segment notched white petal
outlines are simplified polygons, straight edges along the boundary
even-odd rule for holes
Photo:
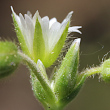
[[[49,17],[47,16],[45,16],[41,19],[44,21],[49,21]]]
[[[26,23],[22,14],[20,13],[19,12],[19,16],[21,24],[23,28],[26,28]]]
[[[29,43],[30,49],[31,50],[33,45],[31,44],[33,44],[34,32],[34,25],[31,18],[26,14],[25,15],[26,29],[27,29],[26,32],[27,30],[26,36]]]
[[[77,32],[81,34],[83,33],[77,29],[79,29],[83,27],[81,26],[72,26],[74,27],[69,27],[68,30],[69,33],[73,32]]]
[[[53,23],[57,22],[57,19],[56,18],[52,18],[51,20],[50,18],[49,25],[49,30],[53,24]]]
[[[31,17],[26,14],[25,15],[25,20],[28,27],[31,26],[30,29],[32,27],[34,30],[33,26],[33,22],[31,18],[29,18]]]
[[[32,15],[30,11],[27,11],[27,15],[31,17],[29,18],[32,18]]]
[[[48,47],[48,42],[49,30],[49,18],[46,16],[42,18],[42,23],[41,24],[43,36],[44,40],[46,45],[45,46],[46,50]]]
[[[61,35],[60,31],[61,25],[59,22],[55,22],[55,24],[54,22],[49,31],[49,50],[52,50],[58,41],[60,39]]]
[[[42,28],[46,29],[46,32],[49,28],[49,20],[48,16],[46,16],[42,18]],[[44,31],[45,31],[45,30],[44,29]]]

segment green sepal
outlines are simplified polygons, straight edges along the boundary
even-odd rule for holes
[[[64,106],[65,106],[75,98],[79,92],[83,85],[87,77],[87,74],[81,74],[77,76],[77,78],[75,86],[73,90],[74,91],[70,91],[72,92],[65,97],[58,102],[61,102],[61,105]]]
[[[27,46],[23,35],[20,29],[15,17],[13,13],[12,16],[13,20],[15,28],[15,29],[19,42],[20,45],[23,52],[29,56],[31,56],[29,50]]]
[[[62,101],[63,101],[64,97],[68,96],[73,90],[75,86],[77,77],[77,73],[79,61],[79,49],[80,39],[76,39],[71,46],[66,55],[63,61],[62,62],[61,66],[56,75],[54,85],[54,90],[56,95],[58,99],[58,101]],[[62,103],[64,102],[60,102]]]
[[[46,88],[46,85],[44,89],[44,86],[41,82],[36,76],[37,76],[35,72],[36,71],[33,71],[32,67],[31,70],[32,71],[34,72],[31,72],[32,87],[35,95],[38,100],[43,104],[44,108],[53,107],[53,106],[55,103],[55,96],[52,92],[52,88],[50,92],[49,88]],[[43,78],[44,81],[45,79],[45,81],[48,85],[49,87],[50,85],[50,81],[49,83],[48,77],[46,73],[45,67],[44,66],[40,60],[38,60],[37,64],[38,68],[37,69],[39,73],[37,74],[42,74]]]
[[[68,30],[70,22],[69,21],[65,28],[59,40],[52,51],[50,52],[52,53],[46,53],[46,56],[44,57],[45,59],[43,61],[43,65],[44,63],[45,67],[50,67],[56,60],[61,51],[61,49],[62,49],[65,42],[66,38],[68,34]]]
[[[42,103],[44,107],[50,106],[49,105],[49,101],[48,94],[46,94],[46,93],[38,79],[36,78],[35,74],[31,72],[31,79],[32,89],[36,98]]]
[[[101,72],[101,76],[102,80],[106,82],[110,82],[110,59],[107,59],[109,60],[106,60],[102,63],[101,68],[102,68]]]
[[[36,77],[34,73],[31,73],[31,79],[32,89],[36,98],[39,100],[37,101],[40,101],[45,109],[46,110],[62,110],[62,107],[58,106],[58,104],[56,104],[57,99],[56,101],[53,101],[53,98],[49,96],[50,94],[49,93],[47,94],[43,88],[39,81]]]
[[[34,60],[36,63],[39,58],[41,60],[41,62],[44,56],[45,50],[45,44],[43,36],[42,31],[41,25],[38,19],[39,18],[37,18],[35,26],[34,38],[33,43],[33,48],[34,56]]]
[[[10,42],[6,42],[8,41],[4,42],[0,42],[0,78],[2,78],[9,75],[14,72],[15,69],[17,68],[20,61],[21,60],[19,55],[17,54],[17,50],[18,50],[16,45],[14,43]]]

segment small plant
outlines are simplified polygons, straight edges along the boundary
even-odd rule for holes
[[[59,23],[56,18],[49,19],[47,16],[41,18],[38,11],[35,13],[33,17],[32,16],[30,12],[29,12],[23,16],[20,12],[19,16],[15,13],[12,7],[11,8],[12,12],[12,16],[15,28],[21,50],[17,48],[16,44],[12,42],[6,41],[0,41],[0,78],[2,78],[6,76],[11,74],[17,67],[20,62],[22,62],[28,67],[30,72],[31,78],[32,89],[35,95],[35,96],[43,106],[45,110],[63,110],[67,104],[73,100],[80,90],[86,79],[90,76],[94,74],[99,74],[103,81],[108,82],[110,81],[110,59],[108,59],[103,62],[98,66],[97,67],[89,68],[86,69],[80,73],[78,71],[79,62],[79,58],[80,38],[75,39],[70,46],[65,56],[61,58],[61,62],[58,66],[53,68],[53,72],[50,78],[47,76],[46,69],[52,66],[53,65],[54,67],[54,62],[57,61],[65,45],[67,46],[66,41],[67,38],[71,32],[77,32],[81,34],[81,33],[78,29],[82,27],[80,26],[76,26],[70,27],[70,20],[73,12],[70,12],[67,16],[63,21],[62,23]]]

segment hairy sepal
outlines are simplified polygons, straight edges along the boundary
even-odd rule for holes
[[[76,39],[72,44],[65,57],[62,62],[61,66],[56,75],[54,85],[53,87],[56,95],[58,99],[58,102],[63,104],[67,99],[64,98],[67,97],[68,99],[69,94],[71,94],[76,84],[77,77],[77,73],[79,61],[79,49],[80,39]]]

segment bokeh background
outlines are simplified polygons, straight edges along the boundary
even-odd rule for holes
[[[110,51],[110,0],[0,0],[0,40],[3,39],[9,39],[7,40],[14,39],[17,43],[17,38],[14,29],[12,21],[11,14],[10,6],[13,6],[16,13],[20,13],[25,14],[29,9],[33,14],[38,10],[39,10],[41,17],[48,15],[50,18],[55,17],[57,18],[59,22],[61,22],[69,12],[73,10],[75,12],[74,13],[71,20],[71,25],[81,26],[83,27],[81,30],[83,34],[82,35],[75,33],[74,32],[74,37],[81,37],[82,41],[81,40],[80,57],[80,62],[79,71],[83,70],[85,67],[89,67],[95,65],[97,65],[101,63],[104,56],[104,55]],[[0,110],[43,110],[42,106],[41,106],[35,98],[33,94],[29,80],[30,80],[29,72],[27,68],[25,66],[21,65],[19,67],[14,74],[9,77],[2,80],[0,80]],[[110,84],[107,84],[100,80],[98,76],[95,76],[95,78],[89,78],[85,83],[83,87],[77,97],[67,106],[66,110],[110,110]],[[109,54],[104,57],[106,58],[110,56],[110,54]]]

